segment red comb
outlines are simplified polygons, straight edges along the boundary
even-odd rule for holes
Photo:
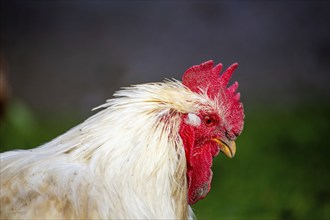
[[[191,90],[194,92],[201,92],[201,90],[205,90],[210,98],[214,98],[218,95],[220,90],[224,90],[227,86],[234,70],[237,68],[238,64],[236,62],[229,67],[220,75],[222,68],[222,64],[220,63],[214,67],[214,62],[211,60],[198,65],[193,66],[186,71],[183,76],[182,81],[183,85],[187,86]],[[236,91],[238,87],[238,83],[236,82],[226,90],[227,92],[233,95]],[[239,92],[234,97],[234,99],[239,100]]]

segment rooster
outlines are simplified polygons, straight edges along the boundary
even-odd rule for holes
[[[49,142],[34,149],[10,151],[1,154],[0,219],[180,219],[193,219],[194,215],[190,206],[205,197],[210,190],[212,175],[211,167],[213,158],[221,151],[230,158],[234,156],[236,149],[235,141],[243,128],[244,115],[237,82],[227,88],[228,83],[238,63],[233,64],[221,74],[222,64],[214,65],[213,61],[209,61],[193,66],[184,73],[182,81],[168,80],[158,83],[141,84],[125,88],[115,93],[113,98],[97,108],[102,110],[70,130]]]

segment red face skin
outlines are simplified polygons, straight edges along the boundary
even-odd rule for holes
[[[211,169],[212,163],[212,159],[217,156],[220,150],[216,142],[211,139],[216,138],[222,137],[224,133],[219,130],[219,123],[217,118],[213,117],[211,119],[207,116],[199,116],[203,118],[200,126],[196,127],[185,123],[186,115],[184,115],[183,120],[180,126],[180,135],[183,141],[187,163],[188,194],[188,200],[189,204],[194,204],[199,200],[204,198],[210,190],[210,188],[212,177],[212,173]]]
[[[187,115],[183,115],[182,121],[180,125],[180,130],[179,132],[184,145],[187,164],[188,195],[188,203],[193,204],[202,199],[205,198],[210,189],[212,177],[213,174],[211,169],[212,163],[212,159],[219,154],[220,148],[217,143],[213,140],[214,138],[226,141],[230,141],[235,140],[241,129],[241,124],[238,122],[239,127],[230,125],[229,123],[223,123],[221,119],[215,114],[201,113],[198,115],[201,119],[201,124],[198,126],[194,126],[186,123]],[[228,129],[230,126],[231,130]]]

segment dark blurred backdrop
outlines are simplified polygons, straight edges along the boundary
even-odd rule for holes
[[[188,67],[212,59],[227,66],[234,62],[239,62],[239,67],[232,78],[240,83],[240,90],[245,107],[246,119],[244,132],[238,140],[238,155],[231,161],[221,156],[216,159],[214,166],[214,179],[209,196],[193,207],[199,219],[330,219],[330,173],[329,154],[330,114],[329,110],[330,88],[330,43],[330,1],[86,1],[11,1],[1,0],[1,98],[6,111],[1,120],[1,152],[9,149],[34,147],[51,139],[93,114],[90,110],[112,96],[113,92],[123,86],[172,78],[180,79],[182,74]]]

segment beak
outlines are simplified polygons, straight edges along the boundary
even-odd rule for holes
[[[216,138],[211,139],[216,142],[220,148],[220,149],[226,156],[230,158],[234,157],[234,156],[236,152],[236,143],[233,141],[226,142],[218,139]]]

